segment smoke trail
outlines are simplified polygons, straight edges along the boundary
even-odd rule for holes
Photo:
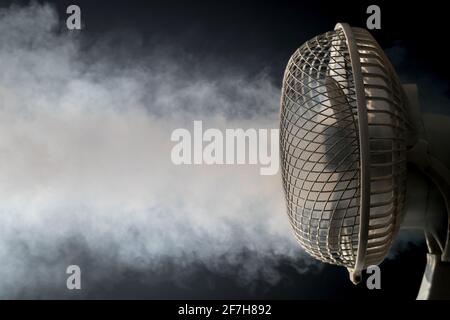
[[[89,265],[85,271],[87,284],[106,279],[105,266],[110,272],[123,267],[145,271],[156,276],[166,273],[168,260],[187,276],[192,265],[199,264],[214,272],[235,274],[246,284],[262,274],[269,284],[280,280],[276,265],[279,259],[302,259],[303,255],[293,241],[286,217],[279,176],[259,176],[257,167],[243,166],[221,167],[177,167],[170,162],[170,132],[177,127],[190,127],[194,118],[211,127],[273,128],[277,126],[278,89],[263,75],[251,78],[237,74],[205,75],[174,59],[166,57],[159,51],[145,53],[149,57],[124,66],[110,57],[102,56],[106,41],[86,52],[80,49],[81,37],[59,31],[58,17],[53,7],[35,4],[27,7],[12,7],[0,11],[0,199],[0,297],[45,296],[44,288],[65,288],[65,267],[70,264]],[[175,281],[183,275],[170,274]],[[307,258],[305,267],[312,263]],[[249,260],[245,252],[252,253]]]

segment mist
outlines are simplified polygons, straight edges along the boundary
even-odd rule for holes
[[[110,280],[107,273],[122,268],[145,271],[156,283],[161,276],[182,282],[198,264],[214,273],[234,275],[245,285],[257,278],[271,284],[281,281],[277,266],[279,259],[302,260],[304,266],[315,265],[295,244],[286,218],[280,176],[259,176],[258,166],[176,166],[170,161],[171,133],[175,128],[192,126],[192,120],[202,120],[205,126],[217,128],[277,128],[279,88],[273,85],[263,71],[253,76],[226,71],[213,75],[208,70],[202,71],[201,61],[178,59],[158,48],[129,63],[122,63],[106,52],[116,50],[104,39],[86,49],[82,49],[83,31],[73,33],[62,30],[60,18],[51,6],[33,4],[26,7],[11,7],[0,11],[0,187],[1,201],[0,212],[0,297],[46,297],[45,289],[65,291],[66,269],[69,264],[80,264],[87,291],[93,283]],[[175,266],[171,274],[168,264]]]

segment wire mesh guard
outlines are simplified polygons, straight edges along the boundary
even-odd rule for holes
[[[403,91],[392,67],[379,46],[369,33],[363,29],[352,28],[352,37],[356,44],[361,70],[352,70],[352,60],[355,56],[348,47],[348,35],[340,28],[307,41],[292,55],[284,75],[280,113],[280,143],[283,183],[287,204],[288,215],[296,237],[300,244],[308,253],[322,261],[347,267],[350,271],[355,268],[359,247],[363,240],[365,248],[363,268],[382,262],[398,229],[405,201],[406,177],[406,145],[405,140],[408,129]],[[363,101],[368,124],[367,137],[362,137],[358,127],[360,123],[357,105]],[[368,143],[369,163],[362,163],[360,143]],[[361,199],[364,192],[368,194],[369,212],[361,212]],[[361,179],[363,169],[370,178],[367,190],[363,190]],[[361,72],[363,83],[355,83],[354,72]],[[363,86],[364,100],[357,96],[357,85]],[[364,229],[360,227],[365,220],[368,225]],[[367,234],[360,234],[360,230],[367,230]],[[360,219],[364,214],[368,219]]]

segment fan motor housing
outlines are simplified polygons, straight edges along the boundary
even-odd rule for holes
[[[334,30],[318,36],[303,44],[291,57],[285,71],[282,89],[280,115],[280,144],[283,184],[287,205],[287,211],[296,239],[309,254],[322,261],[347,267],[353,282],[358,282],[363,269],[383,261],[399,228],[405,205],[406,183],[406,152],[411,126],[407,116],[407,102],[401,85],[391,64],[374,38],[364,29],[352,28],[345,24],[337,24]]]

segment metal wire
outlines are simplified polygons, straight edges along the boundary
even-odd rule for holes
[[[362,192],[367,192],[370,197],[370,207],[366,213],[369,218],[364,230],[368,230],[365,235],[366,247],[363,258],[364,266],[380,263],[387,253],[399,224],[405,201],[406,175],[406,157],[405,136],[408,131],[404,98],[401,86],[390,64],[374,39],[363,29],[352,28],[361,70],[353,70],[346,35],[340,27],[307,42],[294,53],[289,61],[284,75],[280,114],[280,143],[283,183],[287,204],[287,212],[296,237],[302,247],[313,256],[323,261],[354,269],[361,240],[360,230],[361,214],[360,198]],[[354,72],[360,72],[363,88],[367,113],[368,139],[360,139],[357,102]],[[360,153],[361,141],[369,141],[369,163],[361,164]],[[368,168],[365,176],[370,177],[370,182],[363,191],[361,181],[362,168]]]

